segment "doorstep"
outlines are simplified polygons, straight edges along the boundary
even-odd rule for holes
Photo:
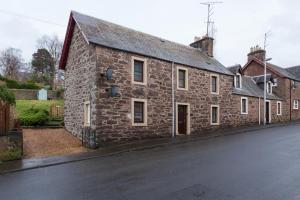
[[[198,135],[197,134],[188,136],[178,136],[174,139],[166,138],[152,139],[137,141],[130,143],[115,145],[109,147],[101,148],[95,151],[69,155],[63,156],[58,156],[42,158],[26,159],[0,163],[0,174],[10,173],[28,170],[47,167],[51,166],[60,165],[68,163],[75,162],[103,157],[110,156],[123,153],[132,151],[136,151],[155,148],[159,147],[163,147],[169,145],[173,145],[196,141],[209,139],[223,136],[236,134],[247,133],[259,130],[268,128],[272,128],[290,125],[299,124],[298,120],[297,122],[293,122],[277,124],[272,124],[264,126],[255,126],[240,128],[242,127],[237,128],[222,130],[218,130],[211,132],[205,132],[204,134]]]

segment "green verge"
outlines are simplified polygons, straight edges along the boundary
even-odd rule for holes
[[[17,160],[22,158],[21,149],[17,148],[15,148],[15,149],[3,151],[0,152],[0,163],[1,161],[3,162],[8,161]]]

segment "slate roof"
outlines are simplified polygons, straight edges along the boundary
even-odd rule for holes
[[[285,68],[280,67],[271,63],[267,63],[267,65],[268,69],[278,74],[283,77],[288,78],[292,80],[300,81],[300,76],[299,78],[292,73],[288,70]],[[253,59],[249,61],[243,68],[244,69],[253,61],[254,61],[261,65],[262,66],[264,66],[264,63],[258,59],[254,58],[251,58]]]
[[[287,71],[292,74],[299,80],[300,80],[300,66],[293,66],[295,67],[286,68]]]
[[[253,77],[253,79],[257,84],[264,83],[264,75],[259,76]],[[272,75],[268,74],[266,76],[266,82],[272,81],[273,82],[274,81]]]
[[[293,80],[298,80],[298,78],[293,74],[289,72],[290,71],[286,69],[270,63],[267,63],[268,67],[274,68],[273,69],[281,74],[285,77]]]
[[[201,50],[188,46],[169,41],[158,37],[153,36],[118,25],[102,20],[72,11],[71,15],[79,27],[88,42],[94,44],[116,49],[134,53],[167,61],[173,62],[197,68],[228,75],[233,75],[228,69],[215,59],[207,56]]]
[[[234,88],[233,91],[234,94],[242,95],[246,96],[257,97],[263,98],[264,96],[264,92],[256,83],[252,78],[253,77],[243,76],[242,79],[242,88],[240,89]],[[280,98],[274,94],[271,95],[267,94],[267,99],[282,100],[281,98]]]
[[[242,68],[240,64],[239,64],[232,66],[228,67],[228,70],[232,72],[234,74],[241,73],[241,70]]]

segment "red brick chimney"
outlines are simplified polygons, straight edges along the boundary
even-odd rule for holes
[[[257,45],[258,46],[253,47],[250,49],[250,53],[248,55],[248,61],[253,60],[251,59],[255,58],[259,60],[264,62],[264,61],[266,57],[266,51]]]
[[[210,37],[206,36],[205,36],[201,38],[197,37],[195,37],[195,41],[191,44],[189,45],[192,47],[201,49],[202,51],[210,57],[213,57],[213,45],[214,39]]]

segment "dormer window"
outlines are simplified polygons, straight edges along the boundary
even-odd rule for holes
[[[273,87],[277,87],[278,85],[278,79],[276,77],[274,80]]]
[[[237,74],[235,77],[235,88],[242,88],[242,78],[241,74]]]
[[[268,82],[267,85],[267,92],[268,94],[272,94],[272,85],[273,87],[272,82]]]

